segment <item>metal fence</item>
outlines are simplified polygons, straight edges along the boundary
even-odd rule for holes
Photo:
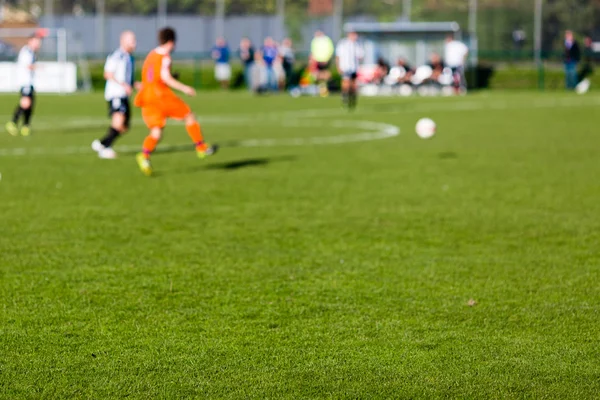
[[[136,30],[140,39],[140,51],[152,47],[156,29],[167,24],[177,27],[182,33],[179,48],[181,52],[207,52],[217,36],[225,36],[235,48],[242,36],[248,36],[259,44],[266,35],[279,40],[286,37],[293,37],[297,50],[306,50],[314,29],[321,29],[335,39],[341,35],[343,23],[349,21],[371,21],[388,22],[400,20],[425,21],[457,21],[464,30],[476,33],[478,47],[483,55],[492,58],[532,58],[536,42],[535,21],[536,4],[540,12],[538,45],[547,54],[560,50],[563,30],[572,29],[581,37],[591,34],[595,41],[600,41],[600,1],[594,0],[198,0],[0,0],[0,4],[6,4],[29,11],[32,15],[40,17],[43,24],[49,27],[65,27],[79,36],[90,53],[104,53],[114,46],[119,31],[126,28]]]

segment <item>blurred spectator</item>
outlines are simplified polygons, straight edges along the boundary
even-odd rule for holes
[[[588,35],[588,36],[585,37],[584,42],[584,55],[587,59],[587,61],[592,62],[592,61],[594,54],[594,43],[592,37]]]
[[[276,59],[273,64],[273,70],[277,84],[277,89],[283,91],[286,87],[286,82],[287,76],[286,72],[284,68],[284,58],[279,55]]]
[[[584,40],[583,63],[582,67],[579,73],[579,77],[578,81],[581,81],[586,78],[590,76],[593,72],[593,62],[594,56],[593,41],[590,36],[586,36]]]
[[[331,79],[330,63],[335,51],[333,41],[321,31],[319,30],[315,32],[313,40],[311,42],[311,59],[316,62],[317,75],[316,78],[322,96],[327,96],[328,94],[327,82]]]
[[[379,57],[377,61],[377,65],[374,74],[373,79],[373,83],[378,84],[378,85],[383,84],[385,79],[388,75],[390,71],[390,66],[387,62],[383,57]]]
[[[240,43],[239,55],[244,68],[244,75],[247,87],[251,91],[253,87],[251,78],[252,76],[251,70],[254,63],[255,55],[255,50],[249,38],[243,38]]]
[[[399,78],[398,81],[399,84],[410,84],[413,76],[414,76],[415,70],[405,59],[402,58],[397,61],[397,67],[401,68],[405,71],[404,75]]]
[[[318,67],[318,63],[310,56],[307,64],[300,78],[300,86],[304,86],[312,85],[317,83],[318,73],[319,72]]]
[[[515,49],[517,53],[520,53],[524,46],[526,41],[526,32],[522,29],[518,28],[514,28],[516,29],[512,32],[512,38],[514,46]]]
[[[295,56],[293,48],[293,42],[289,37],[283,40],[281,45],[279,49],[279,53],[282,58],[282,67],[285,72],[286,82],[286,86],[289,86],[290,80],[292,79]]]
[[[446,41],[444,51],[444,59],[445,65],[451,69],[452,71],[454,86],[457,92],[466,92],[467,87],[465,75],[465,67],[469,50],[465,44],[453,38],[455,37],[451,34],[446,37]]]
[[[261,51],[256,51],[254,54],[254,61],[250,69],[250,73],[251,77],[250,80],[252,83],[251,90],[257,94],[265,93],[268,89],[268,72],[264,57]]]
[[[583,60],[581,69],[579,70],[578,77],[578,83],[576,87],[576,91],[580,94],[587,93],[591,85],[590,77],[593,73],[593,62],[594,56],[593,41],[590,36],[586,36],[584,42]]]
[[[212,57],[215,62],[215,76],[216,80],[220,83],[223,89],[228,88],[231,77],[231,68],[229,63],[230,59],[230,53],[228,45],[224,38],[218,37],[216,41],[215,45],[212,50]]]
[[[576,88],[577,83],[577,68],[581,58],[581,53],[578,42],[575,39],[572,31],[568,30],[565,32],[564,53],[564,59],[566,83],[566,88],[571,90]]]
[[[362,45],[359,41],[359,36],[357,32],[353,30],[349,30],[346,37],[340,40],[336,47],[336,64],[338,71],[342,78],[342,104],[350,109],[354,109],[357,103],[358,85],[358,74],[361,62],[364,58],[365,53]]]
[[[439,78],[443,72],[445,65],[441,58],[439,54],[433,52],[430,56],[430,60],[428,64],[427,64],[432,70],[432,74],[430,78],[431,82],[432,81],[438,82]]]
[[[267,85],[269,90],[277,91],[278,87],[277,77],[274,68],[274,64],[278,56],[278,50],[275,42],[271,37],[267,37],[264,41],[263,47],[261,51],[263,56],[263,58],[267,71]]]

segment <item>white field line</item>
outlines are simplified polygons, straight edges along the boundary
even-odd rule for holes
[[[226,144],[225,147],[278,147],[339,144],[361,142],[385,139],[400,135],[400,128],[389,124],[367,121],[340,121],[335,120],[326,122],[320,121],[313,121],[309,124],[298,121],[294,126],[324,127],[357,129],[362,130],[358,133],[330,136],[298,138],[250,139],[238,141],[232,141]],[[50,148],[24,148],[0,149],[0,156],[25,156],[56,155],[89,154],[94,153],[89,146],[78,146],[74,147]],[[171,151],[192,146],[188,144],[160,145],[160,151]],[[129,153],[141,150],[139,146],[129,146],[124,145],[114,147],[117,152]],[[287,121],[285,126],[292,126],[293,121]]]
[[[199,121],[209,124],[232,126],[244,126],[249,123],[276,122],[285,127],[302,127],[321,128],[325,127],[359,129],[367,131],[358,133],[333,136],[281,139],[249,139],[230,143],[229,147],[264,147],[320,145],[350,143],[385,139],[399,135],[400,131],[398,127],[388,124],[369,121],[349,120],[309,121],[305,119],[343,116],[348,115],[348,111],[338,108],[295,110],[254,114],[217,115],[201,117]],[[561,98],[537,99],[527,105],[518,102],[500,101],[490,102],[469,100],[449,102],[453,99],[447,99],[443,102],[419,103],[398,103],[396,109],[389,109],[390,103],[372,104],[352,115],[390,113],[399,114],[433,112],[466,112],[485,110],[530,109],[589,107],[596,107],[600,105],[600,97]],[[35,124],[35,130],[81,129],[106,126],[107,118],[78,118],[66,120],[58,118],[45,118]],[[49,148],[24,148],[0,149],[0,156],[52,155],[84,154],[92,151],[86,145],[77,147]],[[117,146],[115,150],[123,152],[133,152],[139,150],[138,146]],[[187,146],[186,145],[164,145],[160,147],[164,152]],[[142,123],[141,119],[136,118],[133,123]],[[0,121],[11,117],[0,116]],[[383,108],[377,110],[378,105]]]

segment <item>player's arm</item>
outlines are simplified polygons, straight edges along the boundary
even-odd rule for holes
[[[132,93],[133,89],[129,84],[120,81],[115,78],[114,72],[106,72],[105,70],[104,76],[105,80],[109,81],[113,81],[115,82],[124,88],[128,96]]]
[[[173,77],[170,68],[171,62],[169,58],[165,57],[163,60],[163,64],[161,70],[161,79],[165,84],[171,88],[182,92],[187,95],[192,96],[196,96],[196,90],[189,86],[184,84]]]
[[[118,84],[123,87],[128,95],[132,94],[133,89],[128,83],[119,81],[115,75],[117,67],[117,62],[109,56],[106,62],[104,70],[104,79],[107,81],[112,81]]]

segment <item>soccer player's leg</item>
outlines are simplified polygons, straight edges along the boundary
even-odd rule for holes
[[[342,76],[341,91],[342,89],[342,102],[344,106],[349,106],[349,97],[351,82],[350,77],[346,75],[348,74],[343,73]]]
[[[203,136],[201,127],[193,113],[189,112],[184,119],[186,127],[188,134],[195,145],[196,151],[198,158],[203,159],[216,153],[219,147],[215,145],[212,146],[206,143]]]
[[[195,145],[197,156],[202,159],[214,154],[218,150],[218,146],[211,146],[205,142],[201,127],[188,105],[176,96],[167,103],[167,116],[173,119],[185,121],[186,130],[189,136]]]
[[[142,116],[145,123],[150,131],[148,136],[144,140],[141,153],[137,154],[136,160],[140,169],[144,175],[149,176],[153,175],[153,169],[150,160],[151,155],[155,150],[162,137],[163,129],[166,123],[166,117],[162,109],[155,107],[144,107],[142,110]]]
[[[136,156],[136,160],[141,171],[144,175],[149,176],[153,175],[153,170],[152,165],[150,160],[150,156],[156,148],[158,143],[161,140],[163,128],[156,127],[151,129],[149,135],[145,139],[143,143],[143,151]]]
[[[331,74],[329,70],[329,63],[319,63],[317,71],[317,78],[320,96],[323,97],[328,97],[329,95],[328,83],[331,77]]]
[[[19,134],[18,122],[21,116],[22,112],[20,105],[19,105],[16,110],[14,114],[13,120],[10,121],[6,123],[5,128],[8,133],[13,136],[18,136]]]
[[[22,92],[22,96],[20,102],[20,106],[23,111],[23,125],[20,130],[20,134],[23,136],[29,136],[31,132],[30,128],[30,124],[35,102],[35,93],[33,87],[28,87],[30,88],[25,88]]]
[[[114,99],[109,102],[109,114],[111,118],[111,123],[105,135],[102,139],[96,140],[92,143],[92,149],[97,152],[99,157],[103,159],[113,159],[118,156],[112,147],[115,141],[122,135],[128,131],[130,118],[130,111],[128,99],[124,98],[125,99]]]
[[[17,107],[14,112],[12,120],[7,123],[5,127],[9,134],[13,136],[18,136],[20,131],[19,130],[19,121],[21,117],[25,117],[26,110],[30,109],[32,104],[32,98],[30,97],[33,93],[32,88],[21,88],[21,96]],[[28,128],[25,133],[29,133]],[[30,113],[28,118],[30,120]]]
[[[357,78],[357,74],[353,73],[350,80],[350,85],[349,94],[348,105],[350,109],[354,109],[356,107],[357,101],[358,85]]]

